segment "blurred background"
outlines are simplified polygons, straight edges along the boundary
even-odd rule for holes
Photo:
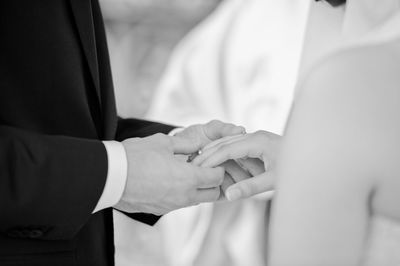
[[[245,126],[248,131],[262,129],[282,134],[292,102],[301,57],[302,47],[310,0],[106,0],[100,0],[106,26],[118,111],[120,116],[150,119],[181,126],[207,122],[212,119],[219,119]],[[131,220],[115,211],[116,261],[117,265],[225,266],[265,265],[266,234],[268,225],[269,195],[262,195],[257,197],[232,203],[205,204],[176,211],[164,216],[153,228]]]
[[[117,91],[116,98],[119,115],[127,116],[143,117],[148,109],[153,93],[166,66],[171,53],[176,44],[195,26],[213,11],[222,0],[193,0],[189,1],[183,0],[101,0],[101,4],[105,21],[111,57],[115,87]]]

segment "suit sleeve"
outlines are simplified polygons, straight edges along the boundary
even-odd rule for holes
[[[128,138],[137,137],[146,137],[158,133],[162,133],[167,134],[177,126],[175,126],[144,120],[128,118],[130,119],[118,118],[118,124],[116,136],[116,141],[122,141]]]
[[[137,137],[146,137],[153,134],[160,133],[168,134],[172,130],[177,127],[160,123],[143,120],[137,119],[128,119],[118,118],[118,127],[116,136],[116,140],[121,141],[128,138]],[[149,225],[154,225],[160,218],[160,216],[150,214],[142,213],[124,213],[131,218]]]
[[[36,234],[35,238],[50,239],[71,239],[88,220],[100,197],[103,190],[107,174],[107,156],[104,145],[100,141],[61,136],[44,135],[6,126],[0,126],[0,233],[11,236],[20,230],[33,229],[41,235]]]

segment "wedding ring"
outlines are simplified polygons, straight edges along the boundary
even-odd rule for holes
[[[187,162],[191,162],[198,156],[202,154],[202,150],[201,149],[197,151],[198,152],[193,153],[190,155],[189,156],[187,160]]]

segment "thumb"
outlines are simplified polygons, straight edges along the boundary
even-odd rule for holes
[[[232,201],[240,199],[247,198],[260,193],[268,191],[273,189],[274,185],[274,179],[269,171],[260,175],[247,179],[241,181],[229,187],[226,191],[226,196],[229,201]]]
[[[196,152],[202,147],[200,147],[199,143],[193,141],[186,138],[181,137],[177,136],[173,136],[175,137],[171,137],[172,151],[173,149],[174,154],[186,154],[188,155]]]

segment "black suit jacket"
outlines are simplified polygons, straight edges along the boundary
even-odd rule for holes
[[[13,0],[0,2],[0,265],[114,265],[112,214],[111,208],[91,215],[101,195],[105,184],[107,172],[107,155],[101,140],[122,140],[129,137],[142,137],[158,132],[166,133],[171,130],[171,126],[133,119],[117,119],[113,88],[103,23],[98,0]],[[133,218],[152,224],[158,220],[156,216],[136,213]]]

